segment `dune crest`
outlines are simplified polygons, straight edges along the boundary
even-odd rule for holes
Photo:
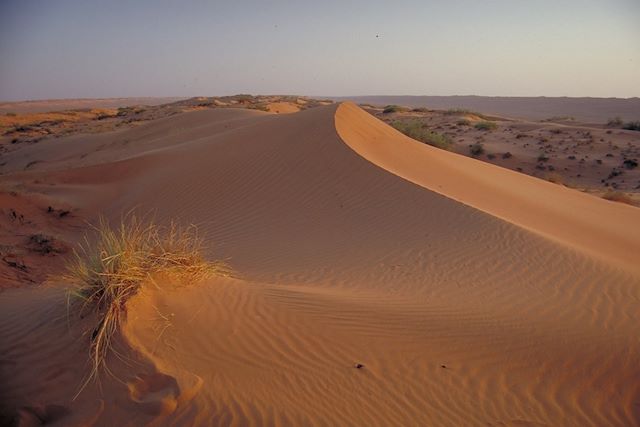
[[[365,112],[353,103],[342,103],[336,112],[335,121],[337,132],[349,147],[366,159],[388,171],[416,184],[550,238],[615,263],[636,274],[640,273],[640,210],[626,205],[608,202],[573,190],[519,173],[432,147],[409,138]]]

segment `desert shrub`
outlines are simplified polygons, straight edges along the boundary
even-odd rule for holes
[[[5,115],[9,117],[14,117],[18,115],[14,112],[7,112]]]
[[[97,376],[101,368],[106,368],[105,359],[111,348],[112,341],[126,315],[126,302],[147,283],[152,275],[161,274],[178,279],[183,283],[196,282],[212,275],[229,275],[229,270],[224,263],[207,261],[203,255],[203,241],[198,236],[195,227],[182,228],[173,224],[167,227],[158,226],[152,221],[143,221],[131,215],[123,219],[117,228],[111,228],[103,218],[95,228],[96,238],[95,243],[89,243],[89,239],[74,252],[75,257],[68,265],[64,278],[69,284],[69,310],[78,312],[82,316],[88,312],[97,314],[97,323],[91,334],[90,350],[92,369],[86,383]]]
[[[462,126],[470,126],[471,122],[467,119],[461,119],[456,122],[457,125]]]
[[[487,121],[481,121],[477,123],[476,122],[475,127],[476,129],[485,131],[489,131],[493,130],[497,128],[497,124],[495,122]]]
[[[548,122],[567,121],[574,121],[575,119],[574,117],[570,116],[552,116],[552,117],[545,119],[541,120],[541,122]]]
[[[386,114],[400,112],[406,112],[407,110],[407,108],[396,105],[388,105],[384,107],[383,113]]]
[[[635,159],[625,159],[623,162],[623,166],[627,169],[633,169],[637,167],[638,167],[638,161]]]
[[[602,196],[602,197],[607,200],[623,203],[628,204],[633,204],[633,200],[625,193],[620,191],[609,191]]]
[[[547,153],[540,153],[538,157],[537,156],[537,161],[540,162],[546,162],[550,159],[549,158],[546,154]]]
[[[483,144],[479,143],[476,143],[470,146],[470,152],[473,157],[481,155],[485,152]]]
[[[421,121],[416,119],[417,120],[403,121],[397,121],[391,124],[393,127],[409,137],[430,145],[443,149],[448,150],[451,148],[452,142],[448,136],[429,130],[425,126]]]
[[[634,121],[632,122],[628,122],[623,125],[623,129],[627,130],[640,131],[640,121]]]
[[[619,127],[623,125],[623,122],[621,118],[620,117],[616,117],[608,120],[607,125],[609,127]]]
[[[414,108],[410,111],[414,112],[425,113],[427,113],[431,111],[427,108],[423,107],[416,107],[418,108]]]
[[[506,152],[502,154],[502,158],[504,159],[508,159],[512,157],[513,157],[512,153],[508,152]]]
[[[452,108],[445,111],[444,112],[445,115],[458,115],[471,114],[475,114],[475,113],[467,109],[457,108]]]

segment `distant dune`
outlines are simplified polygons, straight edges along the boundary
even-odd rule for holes
[[[625,120],[640,120],[640,98],[580,98],[558,97],[496,97],[474,96],[358,96],[354,97],[337,97],[331,98],[338,101],[350,100],[357,103],[380,105],[396,104],[411,107],[426,107],[436,109],[461,108],[487,113],[491,113],[508,117],[521,118],[532,120],[541,120],[556,117],[569,116],[581,121],[596,123],[605,123],[610,119],[618,116]]]
[[[287,114],[233,108],[200,110],[175,114],[109,133],[77,135],[21,145],[3,156],[1,231],[19,241],[44,230],[72,246],[82,239],[85,223],[103,215],[115,222],[131,208],[153,213],[159,223],[195,224],[208,246],[206,258],[227,260],[234,276],[178,286],[170,277],[156,277],[128,302],[114,352],[108,360],[110,371],[72,400],[85,374],[94,318],[67,311],[64,280],[54,276],[45,284],[0,292],[0,409],[25,423],[44,420],[66,425],[226,425],[411,426],[628,426],[640,423],[640,310],[640,209],[614,203],[411,140],[353,104],[344,102]],[[3,245],[4,268],[29,277],[30,262],[59,263],[65,255],[33,253],[10,257]]]
[[[77,99],[63,99],[41,100],[6,102],[0,102],[0,114],[13,113],[32,113],[58,111],[64,110],[83,109],[114,108],[138,105],[158,105],[185,99],[184,97],[131,97],[127,98],[99,98],[93,99],[89,98]]]

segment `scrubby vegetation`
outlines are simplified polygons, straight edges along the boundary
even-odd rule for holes
[[[414,139],[442,149],[449,150],[452,144],[452,140],[447,136],[430,130],[419,120],[411,120],[409,121],[396,121],[392,123],[392,126],[404,134]]]
[[[608,127],[620,128],[628,130],[640,131],[640,121],[623,122],[622,118],[618,117],[614,117],[616,118],[609,119],[607,123]]]
[[[195,227],[182,228],[173,224],[168,227],[157,226],[153,221],[143,221],[132,215],[123,219],[118,228],[112,229],[103,218],[95,228],[96,237],[95,244],[87,238],[75,253],[75,258],[68,266],[64,278],[69,284],[69,308],[83,316],[88,313],[96,313],[97,323],[92,331],[90,348],[92,369],[86,383],[97,376],[101,368],[106,368],[105,359],[112,346],[112,341],[126,314],[126,303],[133,296],[155,275],[161,274],[166,277],[171,277],[182,283],[196,282],[212,275],[227,275],[230,271],[224,263],[207,261],[203,255],[203,241],[198,236]]]
[[[626,130],[640,131],[640,121],[631,121],[633,122],[628,122],[623,125],[622,128]]]
[[[608,120],[607,125],[609,127],[620,127],[623,125],[623,121],[620,117],[616,117]]]
[[[476,129],[485,131],[489,131],[493,130],[497,128],[497,124],[495,122],[487,121],[481,121],[477,123],[476,122],[475,127]]]
[[[386,114],[394,113],[399,112],[405,112],[408,110],[407,108],[396,105],[388,105],[384,107],[383,113]]]
[[[477,115],[477,114],[467,109],[457,108],[452,108],[445,111],[444,112],[445,115],[457,115],[472,114]]]
[[[479,143],[476,143],[470,146],[470,151],[471,155],[475,157],[478,156],[482,155],[485,152],[483,144]]]
[[[459,126],[470,126],[471,122],[467,119],[461,119],[456,122],[456,124]]]

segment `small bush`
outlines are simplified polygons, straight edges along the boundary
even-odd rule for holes
[[[388,105],[384,107],[383,113],[386,114],[400,112],[406,112],[407,110],[407,108],[396,105]]]
[[[538,157],[537,156],[537,161],[540,162],[546,162],[550,159],[549,158],[546,154],[547,153],[540,153]]]
[[[632,205],[633,201],[626,193],[618,191],[610,191],[606,193],[605,193],[602,197],[607,200],[623,203]]]
[[[410,111],[414,112],[425,113],[427,113],[431,111],[427,108],[423,107],[419,107],[418,108],[414,108]]]
[[[14,112],[7,112],[5,115],[9,117],[14,117],[18,115]]]
[[[404,134],[414,139],[435,147],[447,150],[451,148],[452,143],[451,139],[447,136],[427,129],[421,121],[416,119],[417,120],[405,121],[397,121],[391,124],[392,126]]]
[[[626,123],[621,127],[626,130],[640,131],[640,121],[635,121]]]
[[[608,120],[607,125],[609,127],[621,127],[623,124],[623,122],[621,118],[620,117],[616,117]]]
[[[479,143],[476,143],[470,146],[470,151],[471,155],[475,157],[481,155],[485,152],[483,144]]]
[[[467,119],[461,119],[456,122],[457,125],[462,126],[470,126],[471,122]]]
[[[623,162],[623,166],[627,169],[635,169],[637,166],[638,168],[638,161],[635,159],[625,159]]]
[[[502,154],[502,158],[504,159],[508,159],[512,157],[513,157],[512,153],[508,152],[506,152]]]
[[[494,122],[486,121],[482,121],[475,124],[475,128],[479,130],[488,131],[489,131],[493,130],[497,128],[497,124]]]
[[[196,282],[214,274],[227,275],[230,271],[224,263],[206,261],[202,255],[203,243],[193,227],[181,228],[173,224],[165,229],[151,222],[144,222],[132,215],[123,219],[118,228],[112,229],[105,219],[101,219],[95,230],[97,237],[96,244],[89,244],[88,238],[75,254],[75,258],[67,267],[67,272],[64,277],[71,287],[69,291],[70,303],[69,308],[76,308],[81,316],[87,311],[97,313],[97,324],[91,334],[92,338],[90,346],[92,370],[84,385],[97,376],[101,368],[106,368],[105,359],[111,348],[111,343],[126,314],[126,303],[149,279],[151,275],[160,273],[189,282]],[[81,305],[73,305],[73,297],[82,301]]]

